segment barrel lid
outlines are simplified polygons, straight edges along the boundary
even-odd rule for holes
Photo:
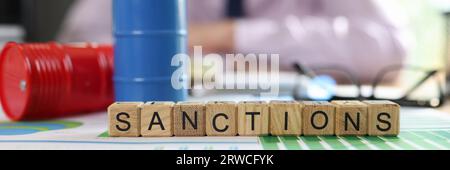
[[[29,114],[29,110],[31,103],[31,88],[32,84],[31,77],[31,64],[29,59],[25,54],[22,47],[18,44],[13,42],[8,42],[5,46],[0,54],[0,98],[3,109],[8,117],[13,120],[21,120]]]

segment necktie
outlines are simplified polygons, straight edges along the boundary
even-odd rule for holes
[[[245,15],[244,6],[244,0],[227,0],[227,4],[226,15],[228,18],[240,18],[244,16]]]

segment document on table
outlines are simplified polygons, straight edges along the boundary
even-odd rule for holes
[[[0,149],[149,149],[151,150],[156,149],[187,150],[191,149],[202,150],[212,150],[269,149],[273,150],[282,149],[312,149],[316,150],[329,149],[347,150],[348,149],[423,149],[450,149],[450,114],[441,112],[434,109],[408,108],[401,108],[401,134],[397,137],[347,137],[325,136],[275,137],[276,136],[256,137],[177,137],[153,138],[114,138],[108,137],[107,130],[107,116],[106,112],[94,113],[76,117],[48,121],[30,122],[9,122],[3,114],[0,115]]]

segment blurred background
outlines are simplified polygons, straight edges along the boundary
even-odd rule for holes
[[[71,7],[77,0],[0,0],[0,22],[2,26],[20,26],[23,30],[23,40],[30,41],[48,41],[55,40],[60,30],[67,13]],[[416,24],[423,25],[423,27],[430,28],[429,23],[434,23],[439,14],[439,13],[450,12],[450,2],[447,0],[419,0],[415,1],[399,0],[395,0],[392,2],[384,2],[387,3],[393,3],[392,7],[396,11],[409,13],[410,19],[415,21]],[[6,32],[2,30],[1,34],[6,34]],[[424,24],[423,21],[427,21],[427,24]]]
[[[75,0],[0,0],[0,34],[1,36],[0,41],[17,40],[35,42],[43,42],[55,40],[67,13],[74,1]]]
[[[396,79],[395,84],[401,84],[406,86],[401,94],[391,98],[400,98],[412,88],[416,91],[422,91],[409,98],[421,98],[428,96],[426,100],[439,99],[439,94],[441,90],[445,91],[445,95],[449,94],[446,87],[450,78],[446,78],[446,74],[450,72],[450,70],[447,66],[450,61],[450,50],[448,42],[450,38],[450,1],[446,0],[376,0],[377,4],[381,4],[385,15],[390,17],[394,21],[396,25],[400,25],[402,29],[400,42],[405,45],[405,61],[401,64],[406,67],[399,68],[398,71],[387,71],[387,74],[397,75],[403,75]],[[61,36],[65,31],[70,30],[74,25],[69,18],[80,1],[76,0],[0,0],[0,48],[6,41],[29,42],[40,42],[57,41],[61,42],[84,41],[93,41],[89,39],[67,39],[67,37]],[[420,81],[430,74],[433,78]],[[381,79],[389,79],[390,75],[385,75]],[[386,84],[393,84],[392,81],[386,81]],[[98,8],[108,8],[108,6],[99,6]],[[373,84],[372,80],[365,83],[368,84]],[[424,81],[429,81],[429,85],[425,85]],[[100,22],[104,22],[103,19],[96,19]],[[103,16],[103,14],[91,17],[95,17]],[[111,18],[104,18],[110,22]],[[417,84],[419,90],[414,88]],[[387,95],[393,95],[389,91]],[[314,70],[314,65],[310,67]],[[321,68],[317,68],[320,73]],[[434,73],[429,73],[433,71],[437,71]],[[187,3],[191,5],[195,3]]]

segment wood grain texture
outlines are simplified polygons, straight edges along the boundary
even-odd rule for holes
[[[368,135],[373,136],[395,136],[399,134],[400,130],[400,106],[394,102],[388,101],[362,101],[368,105]]]
[[[238,134],[241,136],[248,136],[269,135],[269,108],[266,102],[258,101],[245,101],[238,103]]]
[[[360,101],[332,101],[336,108],[335,117],[335,134],[340,136],[345,135],[359,135],[357,136],[367,135],[368,119],[368,106]]]
[[[235,102],[215,101],[211,101],[206,104],[206,132],[207,136],[237,136],[237,106]]]
[[[116,102],[108,107],[108,130],[109,136],[114,137],[140,137],[140,113],[141,109],[140,106],[144,103],[140,102]]]
[[[334,130],[335,109],[334,105],[329,102],[321,101],[305,101],[300,103],[304,104],[303,113],[303,135],[334,135],[335,128]]]
[[[173,129],[172,125],[173,119],[173,110],[174,102],[148,102],[142,106],[141,113],[141,135],[144,137],[169,137],[173,136]]]
[[[205,107],[204,103],[198,102],[178,102],[174,107],[173,114],[173,118],[174,136],[206,136],[205,121]]]
[[[294,101],[271,101],[269,105],[270,115],[270,131],[271,135],[279,136],[288,135],[297,135],[297,136],[302,134],[302,113],[303,105],[298,102]]]
[[[363,135],[378,136],[397,136],[400,132],[400,105],[390,101],[367,101],[334,101],[330,102],[320,101],[273,101],[269,103],[258,101],[244,101],[240,103],[212,101],[205,104],[200,102],[180,102],[175,104],[171,102],[149,102],[145,104],[141,102],[117,102],[108,106],[108,132],[110,137],[137,137],[141,136],[148,137],[193,136],[261,136],[271,134],[275,136],[297,135],[348,135],[359,136]]]

